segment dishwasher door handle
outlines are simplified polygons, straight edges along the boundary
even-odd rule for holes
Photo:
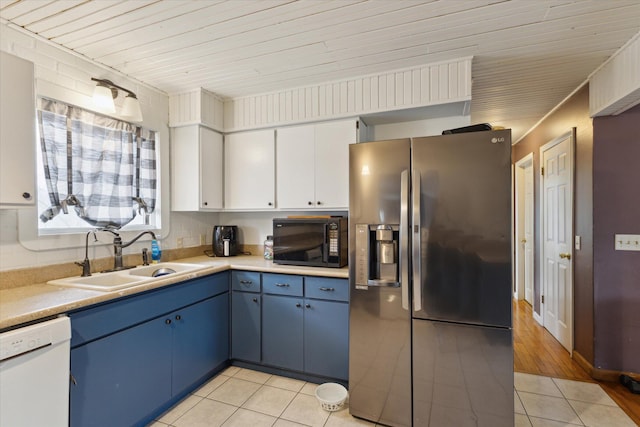
[[[49,343],[43,344],[37,347],[29,349],[19,353],[15,354],[12,355],[2,359],[0,359],[0,362],[3,362],[11,360],[37,351],[50,346],[53,344],[50,341]]]

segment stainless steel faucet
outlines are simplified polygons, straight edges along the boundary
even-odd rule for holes
[[[85,243],[85,259],[81,262],[77,262],[75,263],[83,268],[81,277],[91,276],[91,270],[90,261],[88,257],[88,252],[89,234],[93,234],[94,238],[94,242],[97,242],[96,230],[91,230],[86,234]]]
[[[151,231],[147,230],[140,233],[128,242],[123,243],[122,239],[119,234],[110,229],[103,229],[100,231],[106,231],[111,233],[115,236],[113,241],[114,251],[114,266],[113,271],[118,271],[134,267],[130,266],[127,267],[123,266],[122,249],[127,247],[134,243],[141,237],[146,234],[150,234],[154,240],[157,239],[155,233]]]

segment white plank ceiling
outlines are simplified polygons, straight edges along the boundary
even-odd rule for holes
[[[315,84],[469,56],[474,56],[471,122],[488,122],[514,129],[514,140],[520,136],[577,87],[600,65],[640,30],[640,0],[511,0],[450,0],[428,1],[405,0],[65,0],[0,0],[0,19],[170,94],[202,87],[223,97],[235,97]]]

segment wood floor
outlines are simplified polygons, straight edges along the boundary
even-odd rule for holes
[[[635,423],[640,426],[640,395],[631,393],[627,388],[618,383],[598,381],[591,378],[570,356],[568,351],[545,329],[533,319],[531,306],[523,300],[514,301],[513,306],[514,340],[514,371],[574,380],[579,380],[598,383]]]

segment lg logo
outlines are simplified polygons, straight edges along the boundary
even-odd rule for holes
[[[493,137],[491,140],[491,142],[495,144],[495,143],[500,143],[505,141],[505,138],[503,137]]]

